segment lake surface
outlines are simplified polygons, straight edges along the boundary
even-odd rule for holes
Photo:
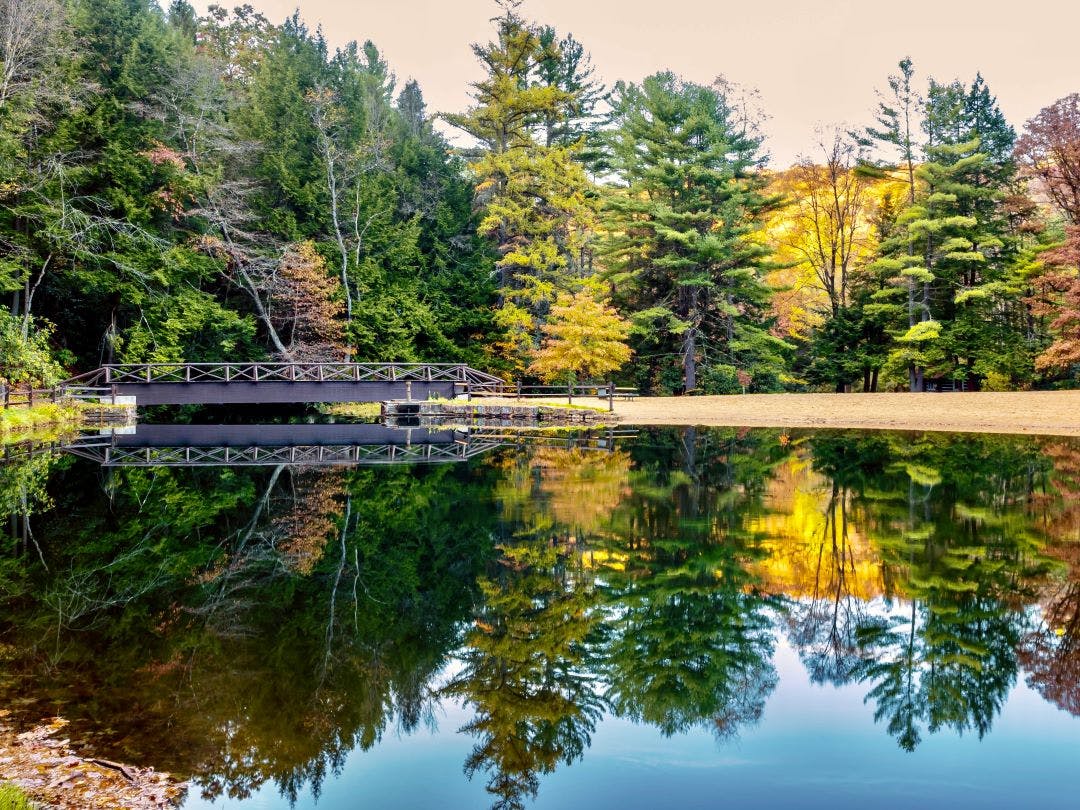
[[[304,427],[302,447],[286,447],[273,431],[238,427],[233,434],[168,429],[13,458],[0,471],[0,636],[0,705],[27,723],[58,713],[69,718],[72,741],[108,758],[165,769],[193,781],[184,808],[765,807],[1068,807],[1080,788],[1080,441],[1059,438],[719,429],[653,429],[617,436],[596,432],[510,440],[494,431],[467,437],[422,432],[361,443]]]

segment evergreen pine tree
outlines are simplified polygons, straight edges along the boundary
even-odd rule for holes
[[[611,136],[611,161],[622,182],[607,197],[607,261],[618,299],[635,321],[635,350],[642,362],[638,369],[639,382],[648,389],[723,392],[738,391],[737,372],[750,373],[756,390],[768,390],[779,385],[786,345],[770,334],[766,309],[770,293],[762,281],[767,249],[751,237],[766,212],[778,201],[765,195],[760,138],[749,135],[736,123],[737,114],[718,90],[682,81],[669,72],[647,77],[640,85],[618,84],[614,95],[615,128]]]
[[[553,301],[562,293],[572,291],[587,268],[586,240],[594,217],[591,185],[576,157],[576,145],[547,145],[540,132],[545,121],[564,121],[576,106],[580,93],[539,80],[540,65],[562,58],[555,45],[544,46],[539,30],[518,16],[513,2],[502,3],[503,15],[496,19],[496,40],[472,47],[488,74],[474,85],[474,104],[465,114],[447,115],[446,119],[482,144],[470,166],[476,180],[477,201],[484,207],[479,230],[491,239],[499,256],[497,264],[501,299],[495,319],[505,334],[497,341],[496,350],[514,369],[521,371],[540,338],[540,328]]]

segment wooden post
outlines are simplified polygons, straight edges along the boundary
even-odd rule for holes
[[[405,381],[406,393],[406,401],[412,402],[412,381]]]
[[[34,402],[34,390],[31,383],[31,385],[28,389],[28,399],[29,407],[33,408]]]
[[[522,383],[519,377],[516,382],[516,400],[520,402],[522,395]]]
[[[607,392],[608,396],[608,406],[609,412],[613,412],[614,408],[613,402],[614,400],[614,386],[613,381],[609,380]]]
[[[568,381],[568,404],[572,404],[573,386],[572,381]]]
[[[6,384],[3,386],[4,392],[4,410],[8,409],[10,404],[10,388]]]

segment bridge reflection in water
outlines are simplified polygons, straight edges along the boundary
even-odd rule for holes
[[[38,447],[34,451],[61,451],[87,458],[107,467],[134,466],[201,466],[302,465],[309,466],[439,463],[464,461],[502,446],[537,445],[613,450],[617,438],[635,435],[633,431],[606,428],[558,434],[493,428],[465,428],[393,427],[379,424],[158,425],[139,425],[131,432],[85,435],[77,439]]]

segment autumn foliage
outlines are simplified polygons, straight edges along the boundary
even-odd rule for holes
[[[1049,271],[1034,282],[1038,293],[1031,301],[1033,314],[1049,318],[1054,339],[1048,349],[1035,360],[1036,368],[1067,370],[1080,361],[1080,94],[1074,93],[1046,107],[1026,124],[1024,133],[1018,141],[1015,154],[1027,177],[1048,198],[1067,224],[1064,242],[1043,254],[1042,259]]]
[[[275,318],[279,323],[278,330],[286,339],[291,359],[317,361],[343,357],[346,352],[341,316],[344,310],[339,294],[340,282],[328,272],[325,261],[311,242],[302,242],[289,247],[282,258],[274,291]]]
[[[572,296],[563,296],[552,309],[548,322],[541,328],[545,337],[542,346],[534,354],[530,370],[547,381],[596,377],[618,370],[630,359],[631,351],[625,342],[629,334],[629,324],[609,306],[597,301],[586,291]]]

